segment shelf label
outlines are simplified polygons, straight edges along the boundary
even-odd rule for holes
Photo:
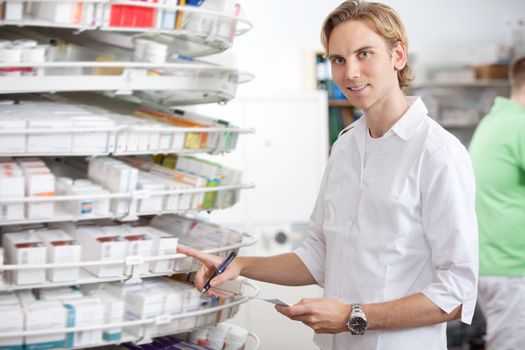
[[[151,197],[151,192],[148,190],[138,190],[134,192],[134,198],[137,199],[143,199]]]
[[[126,265],[131,266],[136,265],[140,265],[144,264],[144,260],[143,256],[127,256],[126,259]]]
[[[159,315],[161,316],[156,316],[155,320],[155,324],[158,325],[166,324],[172,321],[172,316],[168,315]]]

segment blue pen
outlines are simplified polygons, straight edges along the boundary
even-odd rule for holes
[[[212,277],[210,277],[208,281],[206,283],[201,293],[202,294],[209,290],[211,286],[210,285],[211,280],[215,277],[223,273],[224,271],[233,260],[236,256],[236,254],[234,250],[221,264],[217,269]]]

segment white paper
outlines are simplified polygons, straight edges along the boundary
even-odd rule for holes
[[[267,299],[263,298],[259,298],[259,299],[276,305],[291,306],[293,306],[292,305],[278,298],[271,298]]]

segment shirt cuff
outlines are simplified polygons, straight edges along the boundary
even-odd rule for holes
[[[425,289],[422,293],[432,302],[442,310],[448,314],[449,314],[460,305],[462,305],[461,316],[461,321],[466,324],[471,324],[476,304],[476,294],[472,297],[461,300],[433,284]]]
[[[307,268],[312,275],[316,282],[320,287],[324,287],[324,271],[323,266],[317,263],[311,253],[303,246],[301,246],[293,251],[301,260]]]

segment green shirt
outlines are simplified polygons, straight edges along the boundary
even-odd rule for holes
[[[525,108],[506,98],[498,97],[490,112],[481,122],[475,132],[470,145],[470,152],[476,177],[477,191],[477,200],[476,204],[479,228],[480,260],[480,275],[515,276],[523,276],[525,272]]]

